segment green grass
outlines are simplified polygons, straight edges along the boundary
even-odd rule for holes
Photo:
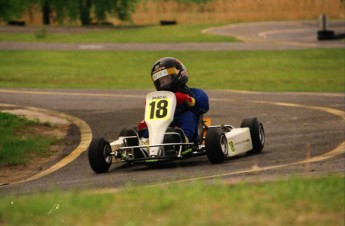
[[[54,138],[47,136],[41,135],[38,129],[43,129],[50,125],[48,125],[18,117],[14,115],[0,112],[0,132],[1,136],[0,145],[0,166],[6,166],[21,165],[25,164],[29,161],[31,157],[36,156],[44,157],[48,155],[49,147],[55,140]]]
[[[174,184],[162,187],[140,188],[128,188],[116,193],[105,193],[101,194],[78,192],[56,192],[40,193],[29,195],[12,195],[0,198],[0,224],[9,226],[14,225],[113,225],[216,225],[222,226],[251,225],[278,225],[282,226],[299,225],[307,226],[342,225],[344,221],[344,177],[333,176],[314,179],[291,178],[287,181],[283,181],[253,184],[244,183],[235,185],[207,184],[200,182],[196,182],[189,184]]]
[[[2,33],[0,37],[0,41],[14,41],[37,42],[52,42],[75,43],[94,43],[101,42],[105,43],[128,42],[137,42],[141,43],[156,42],[171,42],[175,43],[182,42],[233,42],[238,40],[232,37],[220,36],[202,33],[202,30],[211,26],[216,26],[214,25],[179,25],[175,26],[158,26],[136,27],[126,27],[128,28],[115,27],[111,29],[102,29],[96,30],[90,29],[86,32],[74,31],[71,28],[69,33],[58,33],[49,31],[49,28],[43,28],[35,32],[27,33],[22,32],[20,33]]]
[[[187,68],[190,76],[190,86],[206,89],[225,89],[267,91],[305,91],[328,92],[345,92],[345,87],[345,70],[344,66],[345,56],[343,49],[315,50],[265,51],[220,51],[216,52],[180,51],[156,51],[152,52],[144,51],[116,51],[112,52],[68,51],[0,51],[0,87],[15,88],[21,87],[32,88],[67,88],[98,89],[149,89],[153,88],[150,78],[151,65],[158,59],[165,56],[174,56],[183,61]]]

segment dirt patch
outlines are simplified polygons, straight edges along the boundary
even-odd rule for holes
[[[36,111],[28,109],[26,109],[16,108],[18,109],[4,110],[2,112],[13,114],[21,117],[25,117],[27,119],[40,122],[41,123],[47,123],[58,128],[59,127],[67,126],[71,123],[66,120],[66,119],[59,117],[58,117],[55,115],[50,114]],[[49,133],[49,131],[44,131],[47,133]],[[59,133],[56,131],[55,131],[55,132]]]
[[[3,112],[14,114],[33,120],[37,120],[42,124],[35,127],[35,132],[44,136],[52,137],[57,141],[50,145],[49,150],[46,155],[42,156],[35,155],[31,156],[29,161],[25,165],[7,166],[0,166],[0,186],[17,182],[30,177],[48,168],[71,152],[80,138],[79,129],[73,124],[62,118],[38,112],[36,112],[24,109],[13,109],[9,110],[3,110]],[[50,126],[43,125],[48,123]]]
[[[63,127],[55,127],[51,129],[43,131],[42,132],[50,136],[54,135],[58,142],[50,146],[50,148],[47,156],[41,157],[37,156],[33,156],[27,164],[18,166],[4,166],[0,167],[0,186],[15,183],[21,181],[30,177],[38,173],[47,169],[62,159],[73,151],[80,142],[80,132],[77,126],[73,124]]]

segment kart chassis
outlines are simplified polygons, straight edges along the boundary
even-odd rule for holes
[[[246,153],[260,153],[264,147],[265,141],[265,135],[262,123],[256,118],[245,118],[241,124],[241,128],[236,128],[231,125],[207,125],[201,116],[199,120],[198,138],[193,142],[182,142],[183,138],[180,133],[173,131],[169,131],[169,125],[173,120],[176,104],[176,99],[174,93],[166,91],[156,91],[150,93],[146,96],[145,119],[150,134],[149,138],[139,138],[138,133],[135,129],[127,129],[121,133],[118,139],[110,143],[103,138],[97,138],[93,139],[89,147],[88,154],[90,166],[97,173],[107,172],[114,159],[120,161],[132,163],[140,163],[151,164],[166,161],[170,161],[205,155],[207,155],[210,162],[215,164],[224,162],[226,158]],[[178,142],[164,142],[166,137],[170,137],[170,140],[178,140]]]

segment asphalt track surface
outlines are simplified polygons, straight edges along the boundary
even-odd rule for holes
[[[212,165],[205,156],[152,166],[115,163],[107,174],[95,174],[90,168],[87,157],[86,149],[91,137],[104,137],[110,140],[116,139],[121,128],[134,126],[143,118],[145,94],[153,90],[54,90],[32,89],[0,89],[0,103],[18,106],[27,106],[47,110],[72,120],[75,125],[70,132],[72,145],[65,156],[50,163],[48,167],[61,163],[60,167],[29,181],[0,187],[0,194],[36,192],[52,189],[118,189],[127,184],[133,184],[143,186],[157,186],[167,183],[179,183],[198,180],[221,180],[227,183],[235,183],[239,181],[261,181],[287,178],[293,175],[320,175],[339,174],[344,175],[345,168],[344,164],[345,156],[344,126],[345,118],[344,93],[284,93],[246,92],[206,90],[209,95],[211,108],[207,115],[212,118],[214,124],[231,124],[238,127],[244,117],[257,117],[263,122],[266,133],[266,145],[262,154],[249,156],[245,155],[229,159],[223,164]],[[301,49],[307,46],[298,45]],[[75,149],[80,150],[76,155]],[[68,153],[75,153],[73,157]]]

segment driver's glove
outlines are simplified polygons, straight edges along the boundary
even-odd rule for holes
[[[195,105],[195,99],[192,97],[186,94],[180,92],[176,92],[175,94],[177,102],[177,105],[180,105],[187,104],[187,106],[192,107]]]

